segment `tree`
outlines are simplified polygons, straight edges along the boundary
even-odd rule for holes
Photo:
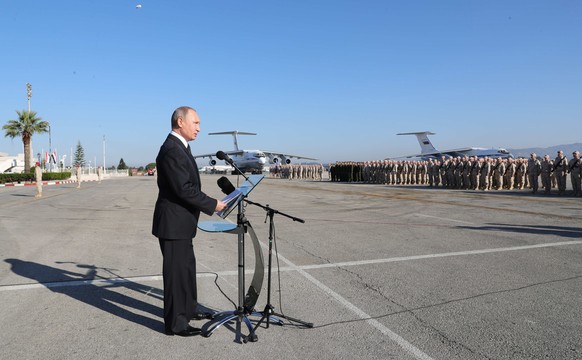
[[[119,164],[117,168],[119,170],[124,170],[128,169],[128,168],[123,159],[122,157],[119,162]]]
[[[2,127],[5,131],[5,137],[9,137],[13,139],[16,137],[21,137],[24,145],[25,171],[29,171],[31,167],[30,159],[31,157],[31,142],[33,134],[38,133],[48,133],[49,123],[36,116],[37,112],[24,110],[21,112],[17,110],[19,120],[10,120]]]
[[[85,163],[85,159],[84,150],[79,140],[78,142],[74,156],[74,166],[78,167],[76,166],[84,167]]]
[[[151,169],[157,168],[156,167],[156,163],[154,162],[147,164],[145,168],[146,170]]]

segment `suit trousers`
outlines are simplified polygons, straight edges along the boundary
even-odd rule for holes
[[[192,239],[166,239],[160,238],[159,242],[163,258],[164,313],[165,333],[178,333],[187,329],[190,319],[194,316],[197,306],[196,262],[193,248]]]

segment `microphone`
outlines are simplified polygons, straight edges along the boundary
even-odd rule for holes
[[[235,188],[228,178],[227,178],[223,176],[217,180],[217,184],[224,194],[228,195],[236,190],[235,189]]]
[[[216,156],[219,160],[223,160],[227,162],[232,165],[233,165],[233,161],[226,153],[222,151],[218,151],[216,154]]]

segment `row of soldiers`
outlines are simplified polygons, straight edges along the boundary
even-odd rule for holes
[[[531,154],[529,159],[521,158],[516,159],[512,158],[444,157],[422,161],[405,161],[391,160],[360,162],[338,162],[330,166],[330,181],[357,182],[396,185],[427,185],[431,187],[444,187],[453,189],[492,190],[509,189],[507,190],[530,188],[533,193],[538,193],[540,176],[542,181],[542,186],[546,193],[557,187],[559,195],[564,195],[566,190],[566,182],[569,173],[574,196],[582,196],[581,184],[582,172],[582,162],[579,151],[572,152],[573,157],[569,161],[560,150],[557,157],[553,160],[547,154],[540,160],[535,153]]]
[[[270,176],[273,177],[286,179],[293,180],[322,180],[324,169],[323,165],[319,164],[320,165],[287,164],[285,165],[277,164],[270,167]]]

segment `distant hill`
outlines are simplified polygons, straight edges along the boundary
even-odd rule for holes
[[[511,149],[506,149],[515,157],[523,157],[528,158],[532,152],[537,154],[539,158],[547,154],[550,155],[550,158],[553,159],[557,156],[557,151],[561,150],[564,151],[565,156],[570,159],[572,157],[572,153],[576,150],[582,152],[582,143],[574,143],[574,144],[551,146],[553,147],[539,148],[533,148]]]

